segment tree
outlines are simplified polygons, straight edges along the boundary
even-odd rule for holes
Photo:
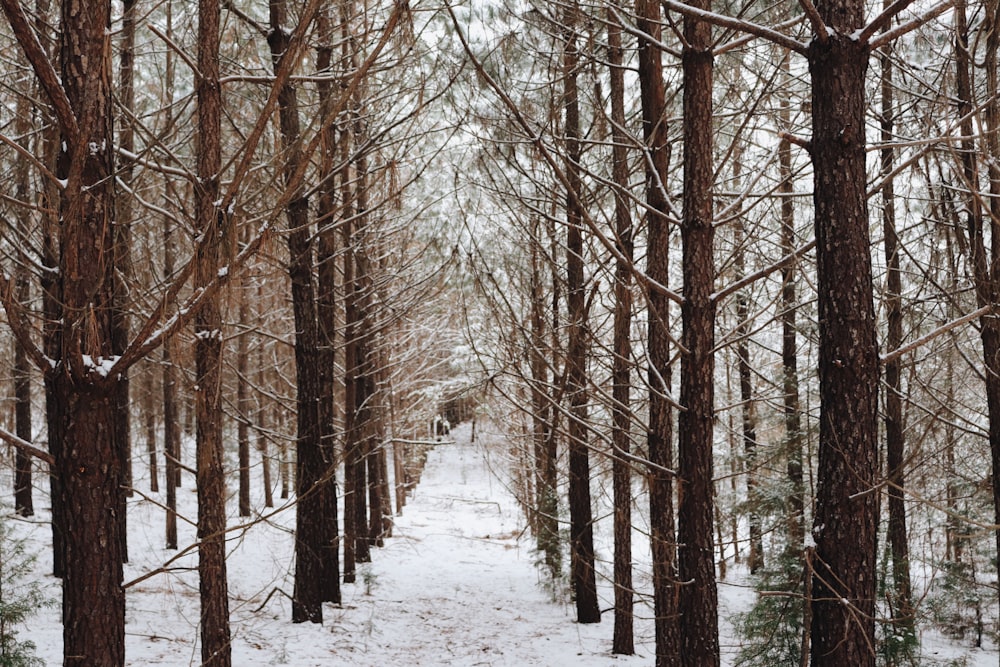
[[[811,590],[811,659],[813,665],[874,665],[875,544],[877,529],[877,495],[871,492],[877,479],[877,430],[876,425],[879,366],[874,313],[865,166],[865,79],[869,58],[869,43],[849,36],[863,26],[863,3],[856,0],[827,0],[817,4],[816,35],[806,51],[812,83],[812,145],[819,323],[820,428],[817,496],[813,530],[816,546],[809,562],[813,572]]]
[[[657,289],[649,289],[647,297],[648,320],[647,347],[648,351],[649,425],[647,436],[650,536],[652,554],[656,657],[656,667],[680,665],[680,636],[677,621],[677,597],[676,546],[674,508],[671,396],[670,299]],[[640,33],[637,44],[645,171],[645,202],[647,206],[647,272],[650,280],[660,285],[669,285],[670,237],[666,186],[670,152],[668,135],[662,55],[656,43],[662,37],[660,4],[651,0],[639,0],[636,5],[637,23]]]
[[[46,355],[33,346],[21,307],[5,296],[4,306],[17,338],[46,375],[50,442],[55,460],[54,476],[58,478],[60,536],[63,542],[55,552],[63,561],[64,664],[124,665],[124,593],[122,589],[122,524],[117,510],[122,506],[122,462],[114,428],[118,375],[106,373],[114,358],[114,313],[116,308],[114,191],[111,97],[110,2],[93,3],[85,13],[68,0],[61,5],[60,71],[58,76],[34,35],[20,5],[14,0],[5,0],[2,8],[54,109],[62,136],[55,174],[65,182],[59,202],[58,275],[50,289],[60,295],[61,317],[47,327]]]
[[[204,665],[227,667],[232,663],[231,651],[225,543],[226,526],[221,403],[221,360],[223,340],[223,326],[218,296],[213,294],[195,316],[196,407],[197,419],[197,470],[199,561],[199,576],[201,607],[201,658]],[[199,74],[196,83],[198,121],[197,182],[194,187],[195,222],[202,239],[196,251],[194,286],[206,290],[215,282],[221,266],[222,251],[227,238],[233,239],[232,217],[220,206],[222,101],[219,75],[220,7],[218,0],[199,0],[197,53]]]
[[[615,9],[609,6],[607,27],[613,146],[612,150],[615,209],[615,241],[621,256],[616,263],[613,357],[612,420],[613,474],[615,518],[614,527],[614,544],[615,620],[613,642],[613,653],[634,654],[633,621],[633,591],[631,535],[632,527],[631,506],[632,502],[631,471],[629,460],[631,412],[630,405],[630,341],[632,308],[631,299],[631,265],[633,261],[632,223],[627,198],[629,170],[627,152],[626,122],[624,104],[625,94],[621,26]]]
[[[713,540],[713,497],[714,345],[715,301],[712,295],[715,278],[714,260],[712,123],[713,75],[712,37],[710,24],[691,17],[684,17],[683,83],[684,150],[683,217],[681,228],[684,287],[682,307],[682,342],[685,352],[681,357],[680,403],[684,407],[678,419],[678,575],[685,584],[680,587],[678,599],[681,663],[685,665],[719,665],[718,622]],[[710,0],[694,4],[698,9],[711,10]]]

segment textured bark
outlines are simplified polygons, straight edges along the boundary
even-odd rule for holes
[[[1000,155],[1000,140],[996,135],[1000,128],[1000,106],[995,98],[998,93],[998,46],[1000,42],[996,1],[990,1],[986,6],[983,30],[987,37],[983,62],[985,73],[986,101],[984,105],[985,129],[980,149],[986,161],[986,174],[989,186],[988,210],[983,211],[980,202],[983,194],[979,192],[979,174],[975,165],[967,165],[966,174],[974,202],[969,204],[968,229],[973,277],[978,305],[996,304],[1000,295],[1000,220],[1000,166],[996,163]],[[991,313],[980,318],[980,326],[989,422],[988,430],[991,453],[991,476],[995,515],[995,524],[1000,515],[1000,321]],[[967,74],[963,77],[960,71],[959,82],[960,108],[972,106],[972,88]],[[995,530],[996,553],[1000,554],[1000,530]],[[968,45],[968,34],[960,34],[959,39]],[[965,159],[971,162],[975,153],[971,153]],[[1000,573],[1000,557],[995,566]],[[986,237],[990,239],[990,247],[986,247]]]
[[[647,294],[649,315],[647,339],[649,362],[648,374],[649,394],[649,430],[647,434],[647,449],[651,464],[648,475],[655,625],[656,667],[680,666],[680,641],[677,604],[676,553],[673,486],[673,458],[671,409],[668,398],[671,392],[671,376],[669,327],[670,303],[664,295],[652,290]],[[651,279],[662,285],[669,285],[669,222],[666,214],[669,208],[665,190],[670,153],[666,121],[665,89],[660,51],[652,42],[638,37],[638,62],[644,138],[647,154],[645,164],[647,219],[647,273]],[[656,42],[662,38],[660,4],[654,0],[636,0],[637,28]]]
[[[110,2],[89,3],[85,12],[77,0],[63,0],[60,46],[61,80],[79,125],[79,134],[75,142],[65,135],[57,161],[58,176],[67,180],[60,206],[59,277],[63,316],[58,324],[59,348],[52,357],[58,362],[48,375],[55,439],[56,475],[60,481],[62,535],[64,540],[63,613],[64,664],[69,666],[100,665],[124,665],[124,593],[122,589],[122,525],[118,513],[123,502],[121,459],[114,425],[116,381],[102,376],[86,361],[113,356],[114,268],[114,199],[111,96]]]
[[[614,565],[615,617],[612,652],[619,654],[634,654],[634,642],[631,526],[631,469],[629,460],[631,411],[630,406],[631,379],[630,375],[631,285],[631,266],[633,253],[632,224],[627,198],[629,170],[626,146],[624,97],[625,93],[621,29],[616,11],[608,9],[608,54],[610,82],[612,137],[612,176],[615,186],[615,226],[616,246],[623,257],[616,262],[613,349],[612,426],[614,517]]]
[[[858,0],[828,0],[816,6],[831,31],[827,40],[813,39],[808,50],[812,89],[814,192],[819,328],[820,423],[817,497],[813,533],[816,545],[812,566],[811,631],[811,657],[813,666],[875,665],[874,642],[875,553],[878,509],[875,489],[877,470],[876,416],[879,367],[873,301],[865,169],[865,76],[869,59],[868,47],[847,36],[863,24],[863,4]]]
[[[222,320],[217,295],[207,301],[195,318],[195,358],[196,460],[198,507],[197,533],[199,540],[199,581],[201,608],[201,658],[203,664],[212,667],[227,667],[232,664],[229,624],[228,591],[225,554],[226,495],[223,459],[221,384]],[[198,0],[198,65],[201,75],[196,85],[199,143],[197,154],[197,171],[199,179],[194,189],[196,225],[203,240],[197,251],[194,281],[195,288],[204,287],[215,281],[220,267],[221,248],[224,237],[232,233],[225,213],[219,209],[221,157],[221,90],[219,80],[220,9],[218,0]]]
[[[681,356],[680,402],[684,407],[678,418],[678,575],[683,584],[679,589],[678,606],[680,616],[681,660],[683,665],[706,667],[720,665],[717,596],[714,565],[713,504],[714,332],[715,304],[711,297],[715,281],[712,194],[713,176],[712,153],[712,101],[713,63],[711,49],[711,27],[708,23],[684,18],[684,34],[687,44],[682,53],[683,80],[684,156],[683,208],[681,229],[684,302],[682,306],[682,343],[687,352]],[[694,5],[706,10],[712,9],[709,0],[700,0]]]
[[[323,128],[323,140],[321,146],[321,172],[325,178],[320,190],[318,210],[317,253],[317,317],[318,321],[320,393],[318,414],[320,430],[320,449],[325,468],[317,493],[324,497],[317,501],[326,508],[321,539],[322,543],[330,546],[322,561],[325,571],[321,583],[323,600],[337,603],[341,602],[340,579],[338,507],[336,475],[336,367],[335,351],[338,307],[337,300],[337,265],[335,257],[337,250],[335,221],[336,205],[336,186],[333,174],[335,167],[337,146],[335,129],[332,124]],[[317,58],[318,73],[330,73],[332,62],[332,27],[328,9],[322,9],[317,16],[317,31],[320,37]],[[325,115],[333,103],[332,85],[324,80],[318,86],[320,103]]]
[[[564,36],[563,67],[563,102],[566,157],[564,166],[569,188],[566,197],[566,273],[568,320],[568,346],[566,362],[566,391],[569,403],[569,490],[571,577],[578,623],[595,623],[600,621],[594,564],[593,529],[590,484],[590,470],[587,443],[587,409],[588,393],[586,388],[587,326],[583,256],[580,161],[580,120],[578,90],[579,55],[576,40],[577,8],[573,2],[566,5],[563,23]]]
[[[285,209],[288,227],[289,269],[295,326],[295,349],[297,406],[296,473],[296,566],[292,616],[293,622],[323,622],[322,610],[324,577],[340,575],[327,572],[323,564],[336,547],[324,539],[324,528],[327,517],[326,496],[320,492],[328,466],[321,447],[320,411],[321,381],[319,370],[319,330],[317,320],[313,251],[308,198],[299,185]],[[297,91],[290,82],[280,89],[278,99],[285,184],[290,186],[303,160]],[[274,69],[278,71],[289,44],[287,5],[283,0],[271,0],[270,5],[270,30],[268,37]]]

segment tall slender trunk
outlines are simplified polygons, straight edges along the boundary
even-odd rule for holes
[[[250,491],[250,440],[249,425],[251,405],[248,376],[249,365],[248,360],[248,340],[249,334],[245,329],[238,334],[236,368],[237,395],[236,400],[238,463],[239,471],[238,494],[238,509],[240,517],[247,517],[251,514]],[[246,325],[250,319],[246,280],[244,280],[240,290],[238,311],[240,323]]]
[[[197,494],[198,498],[199,578],[201,609],[201,658],[203,664],[212,667],[229,667],[232,663],[230,635],[225,538],[226,519],[225,504],[226,495],[223,463],[221,358],[223,342],[223,327],[218,295],[208,300],[195,317],[195,344],[196,384],[195,389]],[[197,251],[194,281],[195,288],[202,288],[215,281],[218,274],[223,240],[234,233],[226,214],[218,208],[221,174],[221,121],[222,103],[219,79],[220,8],[218,0],[199,0],[197,58],[200,75],[196,84],[198,146],[197,157],[198,181],[194,189],[196,226],[203,241]]]
[[[172,341],[168,340],[163,343],[162,356],[162,373],[163,431],[166,489],[165,541],[167,549],[178,549],[176,498],[176,489],[180,484],[180,441],[179,414],[177,410],[177,395],[172,356]],[[173,221],[163,215],[162,224],[163,248],[163,277],[166,284],[173,280],[174,264],[173,231]],[[165,57],[165,88],[167,107],[166,127],[173,125],[172,107],[174,94],[175,62],[172,51],[168,50]],[[172,2],[166,2],[166,34],[171,37],[173,24],[172,11]]]
[[[711,297],[715,278],[712,186],[713,182],[712,102],[713,62],[710,24],[684,17],[684,36],[687,43],[682,54],[683,79],[684,155],[683,216],[681,227],[684,300],[682,307],[682,342],[686,351],[681,357],[680,403],[685,407],[678,416],[678,474],[679,478],[678,571],[682,584],[678,597],[682,664],[702,667],[718,666],[720,661],[718,631],[717,595],[714,564],[713,505],[714,332],[715,304]],[[699,0],[693,4],[701,9],[711,10],[710,0]]]
[[[910,577],[904,485],[905,441],[903,415],[903,395],[900,358],[895,358],[885,363],[885,436],[886,440],[889,520],[888,534],[891,550],[894,595],[890,604],[893,620],[905,642],[904,652],[916,644]],[[896,230],[894,180],[891,176],[894,166],[894,150],[891,144],[894,140],[893,62],[891,44],[885,46],[879,55],[881,70],[881,139],[883,146],[880,156],[880,173],[884,180],[881,193],[884,246],[887,273],[885,303],[887,326],[886,348],[893,351],[903,344],[902,294],[899,243]],[[891,5],[891,0],[884,0],[883,4],[886,9]]]
[[[673,667],[680,664],[680,640],[677,603],[676,543],[674,514],[672,421],[670,403],[671,375],[669,323],[670,304],[666,296],[650,289],[647,296],[649,316],[647,343],[648,348],[649,420],[647,443],[650,466],[648,476],[654,603],[656,667]],[[669,285],[670,230],[667,215],[669,207],[665,188],[670,157],[670,146],[666,122],[665,88],[661,53],[655,43],[661,39],[661,9],[657,0],[636,0],[637,27],[642,35],[638,39],[638,62],[645,155],[645,182],[647,213],[647,273],[652,280],[663,285]]]
[[[541,263],[543,249],[539,219],[535,217],[532,222],[532,240],[530,246],[531,279],[530,328],[530,347],[529,360],[531,373],[532,434],[535,463],[536,545],[543,558],[549,575],[554,581],[563,569],[558,526],[558,494],[555,477],[557,468],[551,419],[552,409],[551,403],[549,373],[544,354],[546,347],[545,294]]]
[[[801,560],[805,537],[805,493],[803,479],[803,449],[798,379],[796,311],[797,307],[796,264],[788,261],[781,269],[781,297],[783,417],[785,432],[786,475],[790,488],[788,499],[786,534],[787,538],[786,551]],[[780,182],[778,188],[781,195],[780,212],[782,257],[791,255],[796,246],[791,144],[786,134],[781,136],[778,149]],[[787,94],[783,93],[780,101],[779,112],[782,126],[787,128],[791,123],[790,102]],[[781,60],[783,90],[791,85],[790,54],[786,49]],[[807,629],[803,627],[803,637],[807,636]]]
[[[753,392],[752,371],[750,360],[750,288],[746,287],[736,295],[736,310],[737,324],[735,334],[737,339],[736,352],[740,392],[742,442],[746,476],[748,511],[749,546],[748,565],[751,574],[755,574],[765,565],[760,511],[759,474],[757,456],[757,423]],[[746,275],[746,234],[744,218],[737,214],[735,224],[735,252],[734,265],[737,281]],[[733,174],[734,190],[739,191],[741,187],[742,169],[742,146],[736,146],[733,151]]]
[[[563,102],[566,157],[565,164],[569,190],[566,195],[566,275],[568,312],[568,351],[566,359],[566,389],[569,402],[569,486],[571,577],[578,623],[595,623],[601,620],[597,594],[594,557],[589,458],[587,444],[587,406],[588,394],[586,386],[587,328],[583,250],[580,162],[580,118],[578,92],[579,57],[577,39],[578,9],[575,2],[566,4],[563,20],[564,43],[562,76],[564,83]]]
[[[114,355],[119,356],[124,352],[129,340],[129,316],[128,287],[124,281],[132,274],[131,260],[132,184],[134,180],[134,166],[131,159],[120,156],[116,176],[124,187],[116,197],[116,218],[114,226],[115,237],[113,246],[115,271],[113,275],[115,300],[113,316],[112,349]],[[136,0],[124,0],[120,52],[118,97],[122,108],[125,112],[119,135],[119,144],[125,151],[134,152],[135,145],[132,118],[135,106],[134,63],[136,20]],[[118,515],[121,522],[122,558],[128,563],[126,496],[132,496],[133,475],[130,404],[130,387],[128,369],[119,373],[115,396],[115,430],[122,469],[122,483],[125,491],[120,500]]]
[[[626,145],[624,97],[625,93],[621,28],[616,11],[608,7],[608,52],[610,84],[612,133],[612,173],[615,190],[615,227],[616,247],[623,256],[617,261],[615,273],[615,301],[613,341],[612,434],[613,460],[615,620],[612,651],[619,654],[634,654],[632,553],[631,536],[632,527],[631,510],[631,469],[629,460],[631,411],[630,404],[631,378],[630,374],[631,286],[631,267],[633,252],[632,224],[627,197],[629,170]]]
[[[317,319],[320,350],[318,363],[320,379],[319,414],[321,455],[326,468],[317,492],[324,497],[319,501],[327,510],[323,528],[322,543],[332,546],[326,552],[323,563],[326,573],[322,578],[322,597],[324,601],[339,603],[341,599],[339,571],[339,528],[337,515],[336,456],[336,336],[338,307],[337,300],[337,266],[335,257],[337,250],[335,221],[336,209],[336,184],[333,174],[335,168],[337,145],[335,127],[331,122],[323,130],[320,168],[324,183],[319,192],[317,243]],[[317,28],[320,44],[317,48],[317,69],[320,74],[331,74],[333,53],[332,44],[334,30],[328,8],[320,9],[317,19]],[[334,101],[332,97],[333,87],[329,81],[322,81],[318,86],[319,100],[325,116]]]
[[[15,403],[15,430],[18,437],[27,442],[33,441],[31,418],[31,387],[30,362],[26,351],[20,343],[15,341],[14,348],[13,391]],[[28,518],[34,515],[32,477],[32,461],[26,453],[15,448],[14,489],[15,513]],[[28,271],[28,257],[22,245],[18,250],[18,257],[14,280],[15,286],[15,297],[19,304],[27,304],[30,297],[30,279]],[[27,150],[29,146],[28,138],[31,113],[28,90],[18,97],[15,126],[21,147]],[[15,168],[15,197],[22,202],[29,201],[29,162],[21,159]],[[25,206],[17,206],[15,213],[18,236],[27,240],[30,227],[30,212]]]
[[[819,331],[820,424],[817,500],[813,531],[816,545],[812,563],[811,606],[811,657],[814,667],[850,665],[860,667],[875,664],[874,641],[875,552],[877,527],[877,428],[878,354],[874,314],[865,167],[865,77],[869,60],[868,46],[850,36],[863,25],[864,3],[859,0],[822,0],[816,7],[829,29],[826,39],[813,38],[807,53],[812,81],[813,161]]]
[[[292,287],[293,313],[296,327],[295,348],[297,405],[296,474],[296,566],[292,621],[322,623],[323,581],[326,576],[340,576],[325,570],[324,563],[336,546],[325,541],[324,527],[327,519],[326,495],[320,492],[328,466],[321,447],[320,409],[321,383],[319,368],[320,344],[317,317],[312,234],[308,198],[301,186],[297,186],[284,212],[288,223],[289,271]],[[289,82],[278,92],[279,119],[284,160],[284,178],[289,187],[303,160],[297,90]],[[270,0],[270,30],[268,38],[274,68],[277,73],[289,44],[287,7],[284,0]]]

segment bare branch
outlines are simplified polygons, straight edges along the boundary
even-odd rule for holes
[[[989,304],[943,325],[897,349],[880,356],[880,363],[885,364],[896,359],[916,349],[925,345],[935,338],[951,330],[978,318],[989,314],[998,309],[995,304]]]
[[[30,443],[5,430],[6,429],[0,428],[0,439],[32,456],[41,460],[47,463],[51,466],[55,466],[55,460],[53,456],[47,452],[36,447]]]
[[[780,32],[764,26],[739,19],[696,8],[676,0],[663,0],[664,6],[690,18],[701,20],[715,25],[754,35],[801,54],[805,53],[806,45]]]
[[[799,3],[812,26],[817,36],[818,41],[823,45],[828,41],[829,37],[828,29],[811,0],[799,0]]]
[[[727,286],[711,295],[711,300],[716,302],[770,274],[786,266],[814,248],[816,243],[814,240],[805,244],[790,254],[783,257],[776,262]]]
[[[897,0],[885,9],[865,27],[860,34],[859,39],[862,43],[866,42],[876,33],[889,24],[890,21],[907,7],[915,1],[913,0]]]
[[[942,14],[953,6],[955,0],[946,0],[942,4],[938,5],[922,15],[906,23],[900,25],[893,29],[883,33],[876,39],[870,43],[870,49],[875,50],[934,19]]]
[[[4,12],[18,42],[36,74],[41,86],[50,100],[61,129],[70,145],[75,145],[79,136],[79,127],[77,119],[65,90],[61,85],[59,76],[30,25],[18,0],[0,0]]]

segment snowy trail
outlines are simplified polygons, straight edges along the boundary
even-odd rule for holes
[[[600,665],[629,663],[609,655],[611,623],[588,627],[574,624],[569,607],[555,604],[539,584],[529,538],[523,533],[523,518],[512,497],[491,472],[489,451],[480,444],[469,444],[469,429],[457,429],[454,443],[440,445],[431,452],[423,478],[396,525],[394,536],[359,573],[357,586],[345,588],[344,609],[334,611],[333,624],[339,628],[334,657],[352,665]]]
[[[323,625],[290,623],[290,601],[274,590],[293,591],[293,505],[262,520],[251,521],[229,541],[228,566],[234,666],[274,665],[301,667],[488,666],[507,667],[628,667],[653,664],[652,629],[648,606],[636,603],[636,656],[615,656],[610,653],[613,616],[607,612],[601,624],[579,625],[567,600],[554,601],[540,581],[531,537],[524,532],[524,517],[502,481],[507,445],[502,434],[483,433],[473,445],[467,424],[453,432],[454,442],[442,443],[430,451],[424,475],[384,547],[373,550],[373,562],[359,565],[357,583],[342,585],[343,605],[325,605]],[[173,569],[127,589],[126,647],[127,665],[177,667],[199,664],[197,559],[194,551],[174,562]],[[126,582],[156,569],[178,553],[163,549],[163,512],[153,503],[138,496],[129,501],[129,544],[133,560],[126,567]],[[51,577],[50,531],[44,513],[34,520],[13,522],[14,529],[38,558],[33,575],[54,602],[59,599],[59,583]],[[35,641],[38,655],[48,666],[62,663],[60,614],[57,604],[40,610],[19,633],[18,639]],[[732,665],[737,647],[727,617],[732,610],[748,608],[753,596],[743,576],[720,584],[723,666]],[[924,637],[926,657],[939,660],[966,659],[969,666],[996,665],[996,651],[963,650],[932,635]],[[648,547],[635,544],[637,586],[648,590]],[[195,496],[189,480],[178,495],[180,512],[191,520],[196,515]],[[179,544],[195,544],[193,523],[179,522]],[[598,532],[597,549],[606,558],[611,552],[607,525]],[[603,608],[611,607],[611,590],[606,578],[598,579]],[[138,484],[145,484],[143,467],[137,467]],[[230,526],[240,526],[241,520],[231,514]],[[48,505],[42,489],[39,505]],[[254,490],[260,488],[255,469]]]

